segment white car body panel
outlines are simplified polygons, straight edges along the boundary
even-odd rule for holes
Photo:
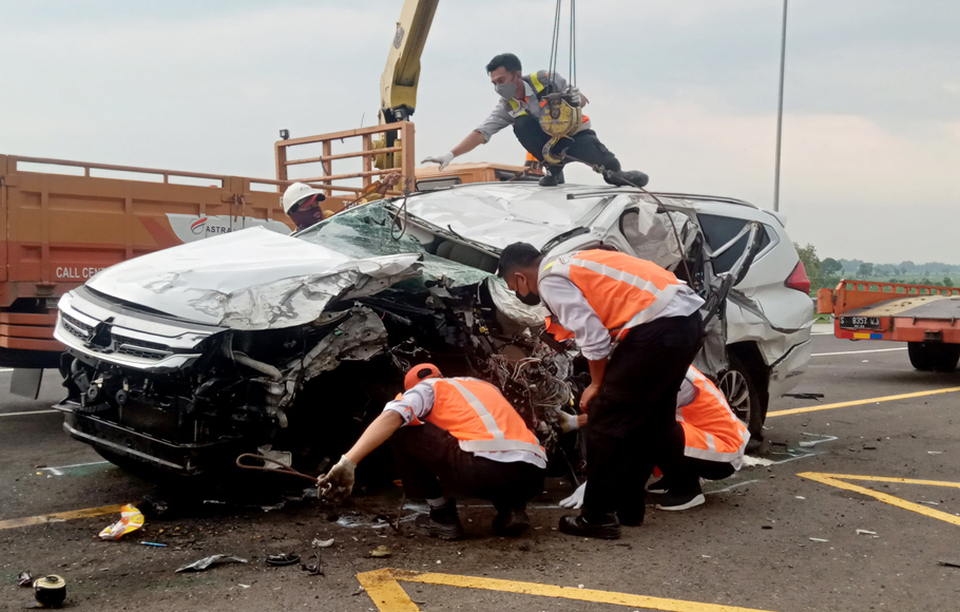
[[[315,320],[331,300],[340,297],[356,297],[376,293],[399,280],[419,275],[419,256],[413,253],[361,259],[351,258],[324,247],[261,228],[252,228],[170,248],[133,259],[103,270],[87,283],[88,287],[98,292],[188,321],[245,330],[291,327]]]

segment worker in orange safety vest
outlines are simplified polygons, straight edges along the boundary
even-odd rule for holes
[[[492,526],[495,535],[518,536],[530,526],[525,510],[527,501],[542,490],[546,461],[545,451],[519,414],[494,385],[474,378],[443,378],[437,366],[426,363],[412,367],[405,376],[404,393],[385,405],[383,412],[369,425],[357,441],[318,483],[321,496],[341,500],[353,491],[355,465],[389,438],[407,497],[426,499],[430,508],[426,529],[431,536],[452,540],[463,538],[464,530],[457,512],[455,500],[446,494],[456,492],[492,501],[497,513]]]
[[[674,511],[684,510],[703,504],[705,500],[700,485],[700,479],[721,480],[730,476],[742,467],[745,449],[750,437],[747,427],[733,412],[722,393],[707,377],[691,365],[677,397],[676,415],[684,434],[683,460],[668,463],[677,471],[663,474],[662,478],[646,487],[648,492],[658,494],[657,509]],[[557,418],[564,432],[576,431],[589,421],[586,414],[575,415],[560,411]],[[561,507],[579,509],[582,505],[585,485],[581,484],[574,494],[560,502]]]
[[[704,301],[675,275],[651,262],[617,252],[595,249],[546,258],[531,244],[517,242],[506,247],[500,256],[499,273],[521,301],[530,304],[543,303],[550,313],[546,329],[559,339],[573,338],[589,366],[591,382],[580,397],[580,408],[591,415],[585,431],[588,482],[581,514],[562,517],[559,530],[572,535],[611,539],[620,538],[620,524],[639,525],[643,519],[644,486],[656,463],[675,461],[682,457],[683,432],[676,419],[675,404],[681,383],[703,340],[703,325],[699,310]]]

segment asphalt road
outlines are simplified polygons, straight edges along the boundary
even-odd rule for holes
[[[75,511],[168,496],[172,493],[124,473],[62,432],[60,414],[45,412],[60,394],[55,372],[48,372],[39,402],[0,395],[0,610],[20,610],[34,601],[31,590],[16,586],[17,573],[58,574],[66,578],[70,608],[94,610],[348,610],[352,611],[521,610],[687,610],[693,612],[746,609],[791,612],[814,610],[956,610],[960,605],[960,568],[940,565],[940,561],[960,561],[960,477],[956,467],[960,449],[960,371],[946,375],[913,371],[902,345],[837,340],[831,336],[816,336],[810,369],[794,393],[821,393],[822,399],[786,397],[772,403],[765,442],[752,466],[709,488],[705,506],[674,514],[649,508],[644,526],[626,529],[617,543],[565,537],[554,529],[564,511],[555,505],[572,487],[555,478],[529,511],[535,528],[516,541],[488,536],[492,507],[470,502],[461,511],[470,539],[443,543],[418,534],[411,521],[416,511],[408,506],[399,534],[375,517],[396,517],[401,497],[396,489],[361,495],[337,514],[317,501],[266,499],[241,484],[232,504],[211,493],[208,503],[176,508],[118,542],[98,541],[97,533],[120,516],[113,508],[91,518],[75,518]],[[310,576],[296,566],[269,567],[266,556],[293,551],[308,556],[314,538],[335,540],[321,551],[325,576]],[[193,574],[173,572],[181,565],[220,552],[248,559]],[[18,526],[12,520],[66,512],[55,521]],[[370,557],[369,552],[382,544],[392,552],[389,558]],[[8,389],[9,372],[0,372],[0,388]],[[142,541],[162,543],[167,547],[141,546]]]

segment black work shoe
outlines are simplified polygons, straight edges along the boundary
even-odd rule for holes
[[[606,171],[603,175],[604,180],[609,184],[619,186],[644,187],[649,181],[649,177],[645,173],[638,171]]]
[[[510,510],[500,511],[499,510],[492,523],[492,533],[497,536],[514,537],[519,536],[529,528],[529,517],[523,509],[515,508]]]
[[[539,181],[539,185],[545,187],[552,187],[565,183],[562,167],[549,167],[546,169],[546,173]]]
[[[430,537],[434,537],[445,540],[456,540],[464,538],[465,532],[458,515],[455,502],[452,500],[443,506],[436,508],[431,508],[429,515],[425,521],[418,521],[418,524],[425,528]]]
[[[671,511],[679,511],[686,510],[701,505],[705,503],[705,498],[699,486],[695,489],[685,493],[667,492],[656,505],[656,509]]]
[[[581,515],[568,515],[561,517],[559,524],[559,530],[566,534],[584,537],[589,537],[601,539],[619,539],[621,535],[620,525],[615,514],[607,514],[600,522],[589,522]]]

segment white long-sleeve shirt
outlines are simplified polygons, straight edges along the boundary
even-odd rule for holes
[[[612,342],[610,334],[580,289],[570,279],[556,275],[544,275],[541,267],[541,274],[538,284],[538,291],[543,302],[563,327],[574,334],[576,343],[584,357],[593,361],[604,359],[609,356],[612,350]],[[691,288],[681,281],[681,288],[674,298],[658,313],[651,320],[669,317],[686,316],[693,314],[705,303]]]
[[[387,403],[384,408],[384,412],[393,411],[401,415],[404,421],[404,426],[408,425],[415,417],[421,421],[425,420],[432,410],[435,402],[435,392],[431,384],[420,383],[403,393],[400,398]],[[522,461],[532,464],[542,469],[547,468],[546,463],[543,459],[532,452],[521,450],[510,450],[508,451],[472,451],[475,455],[496,461],[507,463]]]

